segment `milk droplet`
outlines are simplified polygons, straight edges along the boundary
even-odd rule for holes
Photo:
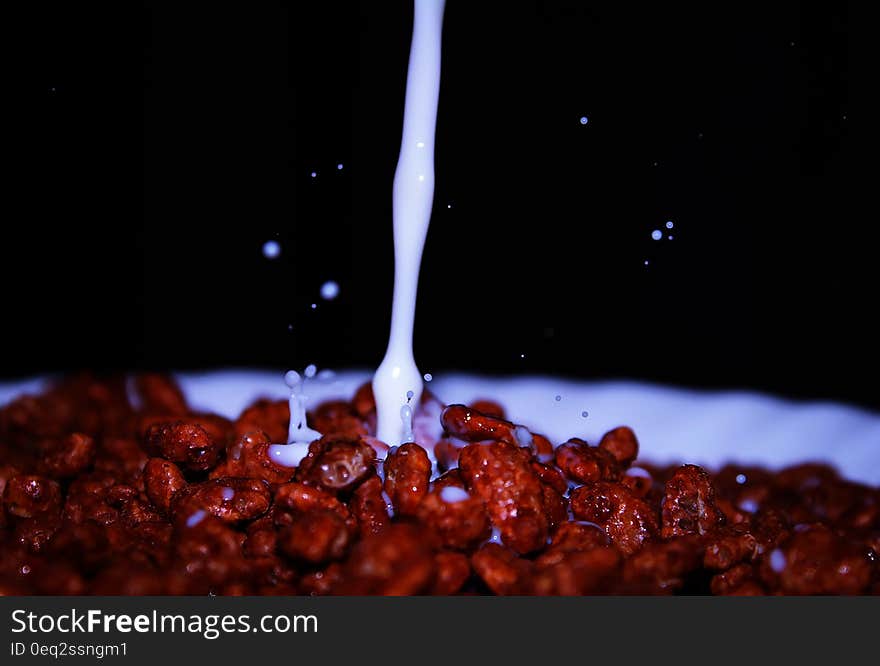
[[[463,489],[456,486],[445,486],[440,492],[440,496],[443,501],[447,503],[457,503],[469,499],[470,495]]]
[[[268,259],[274,259],[280,256],[281,250],[280,244],[277,241],[271,240],[264,243],[262,247],[262,252],[264,256]]]
[[[321,287],[320,291],[321,297],[325,300],[333,300],[339,295],[340,289],[338,284],[334,281],[326,281]]]
[[[781,573],[786,567],[787,563],[785,554],[778,548],[771,551],[769,560],[771,568],[775,573]]]
[[[339,163],[335,166],[337,166],[337,170],[342,170],[343,168],[343,164],[341,163]]]
[[[312,303],[310,306],[312,310],[313,310],[317,308],[317,304],[316,303]]]
[[[663,233],[659,230],[654,230],[651,235],[652,239],[656,241],[657,241],[661,240]]]
[[[581,125],[585,125],[588,124],[588,117],[584,116],[583,115],[580,119],[580,123]]]
[[[430,382],[434,379],[433,378],[432,374],[428,373],[426,373],[423,377],[424,381],[426,382]]]
[[[673,240],[674,236],[672,235],[668,235],[668,240]]]
[[[224,501],[229,501],[234,498],[235,492],[233,488],[229,487],[224,487],[222,490],[222,497]]]
[[[290,370],[284,374],[284,380],[287,386],[292,389],[295,389],[299,387],[302,381],[300,374],[294,370]]]
[[[674,225],[673,221],[669,220],[670,221],[667,221],[665,225],[667,229],[671,229],[675,226]]]
[[[310,173],[311,178],[316,178],[317,174],[318,173],[314,171]]]
[[[304,373],[305,377],[310,379],[315,377],[317,373],[317,369],[314,364],[310,364],[305,368]]]
[[[751,513],[755,513],[758,511],[759,507],[758,503],[753,499],[743,499],[739,504],[739,508],[744,511]]]
[[[747,479],[746,475],[740,473],[735,477],[736,483],[741,485],[746,483]]]
[[[583,418],[587,418],[588,417],[588,413],[587,411],[583,411],[581,414],[581,415]]]
[[[186,527],[193,527],[197,525],[205,518],[206,514],[205,510],[197,510],[187,518],[186,523]]]

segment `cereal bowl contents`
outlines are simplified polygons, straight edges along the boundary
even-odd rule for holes
[[[270,445],[285,441],[290,415],[287,402],[265,399],[247,406],[234,420],[192,409],[175,381],[163,375],[141,375],[129,384],[123,379],[68,378],[38,394],[19,397],[0,409],[0,591],[4,594],[336,594],[379,595],[447,594],[550,595],[623,594],[880,594],[880,490],[841,478],[831,466],[806,463],[777,471],[732,465],[713,471],[695,465],[657,466],[640,461],[637,433],[622,425],[592,443],[576,437],[556,442],[506,419],[500,404],[444,405],[426,391],[416,411],[415,441],[389,447],[375,438],[375,407],[368,384],[350,400],[324,401],[309,414],[309,426],[323,433],[297,467],[286,467],[270,457]]]

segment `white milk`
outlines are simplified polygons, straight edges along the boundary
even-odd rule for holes
[[[309,397],[303,393],[304,379],[295,371],[291,370],[286,373],[284,379],[290,390],[289,400],[290,418],[288,444],[274,444],[269,447],[269,453],[273,461],[283,466],[296,467],[307,454],[311,442],[321,438],[322,434],[306,426],[306,404]],[[304,371],[306,379],[314,378],[316,373],[316,366],[310,365]]]
[[[440,79],[441,37],[445,0],[415,0],[412,42],[408,69],[403,128],[400,154],[393,185],[393,221],[395,256],[394,287],[390,334],[386,354],[372,380],[377,408],[377,437],[389,445],[402,444],[405,432],[400,413],[401,405],[407,402],[407,392],[413,392],[412,405],[418,406],[423,387],[422,378],[414,359],[412,345],[418,276],[424,243],[431,215],[434,190],[434,142]]]

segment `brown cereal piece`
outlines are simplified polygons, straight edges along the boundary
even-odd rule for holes
[[[786,518],[781,512],[772,510],[762,510],[754,517],[753,524],[750,530],[757,540],[757,550],[758,554],[764,553],[782,543],[790,536],[792,529]]]
[[[750,513],[736,508],[732,502],[725,497],[721,497],[716,494],[715,503],[719,510],[724,516],[726,524],[737,525],[748,525],[752,522]]]
[[[352,400],[352,406],[355,412],[360,418],[365,420],[371,417],[375,418],[376,407],[375,400],[372,388],[372,383],[368,381],[361,385],[356,391]]]
[[[863,487],[857,484],[842,480],[835,481],[829,480],[817,486],[805,488],[800,494],[800,501],[817,519],[829,524],[837,524],[849,513],[865,508],[872,512],[876,512],[877,508],[870,493],[866,493]]]
[[[86,471],[94,463],[97,451],[94,439],[88,435],[81,433],[72,433],[59,439],[44,440],[40,446],[40,471],[48,477],[56,479],[65,479],[74,477]]]
[[[388,445],[372,436],[365,435],[358,438],[364,443],[373,448],[376,458],[383,461],[390,449]]]
[[[62,500],[61,489],[58,483],[48,478],[36,475],[17,475],[8,480],[3,491],[3,503],[7,514],[11,520],[34,518],[38,516],[60,514],[62,507]]]
[[[573,552],[608,546],[611,542],[607,534],[600,525],[586,521],[578,521],[572,520],[562,525],[559,530],[555,533],[547,551],[560,550],[566,552]]]
[[[295,586],[298,576],[297,571],[286,558],[275,555],[252,557],[248,560],[250,579],[258,588],[256,593],[262,595],[289,595],[300,594]]]
[[[747,563],[741,563],[713,576],[710,583],[710,591],[715,595],[734,596],[764,594],[763,589],[755,578],[754,566]]]
[[[76,479],[69,486],[62,514],[64,519],[78,525],[88,522],[94,522],[101,525],[108,525],[113,523],[118,519],[119,511],[109,501],[109,493],[115,484],[112,476],[100,474],[94,474]]]
[[[255,520],[249,524],[246,530],[246,539],[243,545],[243,549],[246,556],[253,558],[263,558],[275,555],[277,547],[277,534],[272,516],[268,514]]]
[[[288,517],[301,513],[324,510],[333,511],[342,518],[347,521],[352,519],[348,507],[332,494],[321,489],[298,482],[292,482],[281,485],[277,488],[274,499],[275,505],[275,525],[284,525],[292,523]]]
[[[664,594],[674,592],[683,586],[688,575],[700,569],[704,553],[704,547],[699,537],[689,535],[647,544],[640,550],[625,560],[623,571],[623,581],[637,591],[647,591]]]
[[[758,540],[741,525],[734,525],[716,530],[708,536],[703,563],[707,569],[720,570],[725,570],[741,562],[755,558],[758,553]]]
[[[790,539],[776,548],[764,553],[760,567],[761,579],[772,588],[789,595],[849,594],[860,594],[866,592],[877,573],[877,556],[873,551],[857,541],[836,535],[833,531],[821,525],[811,525],[793,534]]]
[[[537,461],[544,464],[550,464],[554,462],[555,458],[555,454],[553,445],[545,436],[535,433],[530,433],[531,437],[527,447]]]
[[[453,551],[441,551],[435,554],[436,577],[429,594],[446,596],[458,593],[464,586],[470,577],[471,571],[469,560],[464,554]]]
[[[772,482],[775,488],[799,494],[803,491],[831,482],[839,480],[837,472],[828,465],[816,463],[805,463],[781,470],[773,477]]]
[[[368,535],[381,533],[390,523],[388,503],[383,494],[383,485],[378,476],[372,475],[355,490],[349,503],[349,508],[357,523],[362,538]]]
[[[521,558],[511,550],[495,543],[486,543],[471,556],[471,565],[476,573],[493,593],[499,595],[523,594],[534,571],[534,566],[531,561]]]
[[[498,403],[488,399],[479,399],[472,402],[470,408],[480,413],[497,419],[505,419],[505,409]]]
[[[247,478],[225,477],[187,486],[178,491],[173,498],[171,508],[175,524],[186,523],[197,511],[204,511],[226,522],[232,523],[252,520],[266,513],[271,503],[271,496],[268,483],[261,479]]]
[[[591,550],[595,548],[603,548],[611,544],[610,540],[602,527],[593,523],[569,521],[562,524],[554,535],[552,540],[545,551],[534,560],[538,567],[546,567],[558,563],[569,553]]]
[[[529,455],[520,448],[505,442],[494,442],[487,444],[472,444],[463,449],[460,456],[460,474],[470,492],[480,498],[485,504],[493,525],[499,528],[504,543],[516,552],[525,554],[539,550],[546,544],[549,528],[544,502],[544,486],[531,468]]]
[[[448,439],[441,439],[434,445],[434,453],[439,469],[445,471],[456,469],[458,466],[459,454],[463,445]]]
[[[134,438],[124,437],[102,437],[99,443],[94,463],[94,472],[100,475],[112,476],[118,483],[135,484],[139,483],[143,469],[149,457]]]
[[[368,536],[357,543],[343,565],[341,580],[333,589],[334,594],[359,595],[369,594],[394,596],[426,593],[433,587],[436,576],[436,563],[424,531],[415,525],[403,524],[393,524],[380,535]]]
[[[624,474],[620,481],[634,496],[643,499],[647,497],[652,490],[654,485],[653,478],[647,470],[637,467],[635,468],[629,468]]]
[[[422,498],[427,494],[432,470],[432,465],[425,450],[417,444],[411,443],[406,443],[390,451],[384,462],[384,470],[385,476],[384,487],[385,491],[391,499],[397,513],[407,516],[415,515]]]
[[[247,579],[250,569],[250,565],[243,555],[242,547],[245,535],[234,530],[221,520],[207,514],[199,521],[179,526],[175,532],[173,563],[175,572],[182,578],[168,580],[171,594],[206,594],[218,590],[222,585]]]
[[[628,427],[622,426],[611,430],[601,437],[598,447],[610,453],[621,466],[625,469],[629,467],[637,458],[639,450],[639,444],[634,432]]]
[[[543,483],[549,486],[561,495],[565,495],[569,489],[569,485],[561,471],[557,467],[546,465],[533,460],[530,464],[531,468]]]
[[[260,399],[244,410],[234,424],[234,437],[239,439],[249,433],[260,432],[266,433],[270,441],[276,443],[287,443],[290,418],[290,408],[287,400],[276,400]]]
[[[214,467],[220,458],[223,447],[221,443],[210,437],[204,427],[195,423],[177,421],[153,424],[146,430],[145,445],[148,452],[155,456],[161,456],[192,471],[205,471]]]
[[[549,530],[552,532],[558,526],[564,523],[568,520],[568,507],[567,500],[551,486],[545,484],[542,489],[543,491],[543,500],[544,512],[546,516]]]
[[[319,565],[332,560],[339,560],[344,556],[351,542],[351,535],[345,521],[335,511],[321,510],[300,514],[291,525],[282,529],[278,536],[278,548],[291,558],[314,565]]]
[[[690,534],[705,534],[724,523],[724,515],[715,504],[715,492],[708,474],[700,467],[693,465],[685,465],[680,467],[666,483],[666,492],[662,510],[662,526],[661,535],[665,538]]]
[[[159,413],[171,416],[184,416],[190,411],[182,390],[170,376],[157,373],[144,373],[134,377],[133,385],[142,410],[149,413]]]
[[[445,487],[453,486],[458,488],[465,489],[465,484],[457,467],[446,472],[432,481],[432,489],[438,491]]]
[[[299,593],[313,596],[322,595],[329,595],[343,583],[343,573],[342,564],[335,562],[321,570],[315,571],[308,573],[299,580],[298,587]]]
[[[172,526],[167,522],[146,521],[135,524],[126,525],[125,507],[121,520],[105,529],[112,549],[117,553],[124,553],[128,559],[137,558],[154,563],[160,566],[167,566],[171,555],[170,549],[173,530]]]
[[[568,552],[551,564],[540,567],[533,577],[528,580],[527,593],[537,595],[560,595],[571,596],[602,593],[610,591],[612,583],[618,576],[622,559],[620,552],[611,547],[600,547],[585,551]]]
[[[441,414],[441,422],[445,432],[468,442],[477,442],[486,440],[503,441],[511,444],[520,445],[519,441],[516,435],[516,426],[512,423],[503,419],[485,414],[475,409],[459,404],[447,406]]]
[[[187,485],[185,478],[179,469],[174,463],[161,458],[151,458],[147,463],[144,469],[144,483],[146,495],[155,506],[166,515],[170,514],[171,504],[173,496]]]
[[[556,448],[555,461],[557,466],[565,476],[574,481],[581,484],[599,481],[619,481],[623,475],[623,471],[620,465],[611,453],[603,449],[589,446],[585,441],[574,438]]]
[[[310,416],[309,421],[315,430],[326,435],[333,435],[348,438],[355,438],[371,435],[367,425],[359,416],[350,403],[345,401],[328,401],[319,405]]]
[[[626,556],[630,556],[641,548],[645,542],[656,537],[658,532],[656,513],[646,502],[636,497],[625,487],[619,484],[604,482],[597,482],[574,489],[571,494],[570,505],[575,518],[601,525],[615,546]]]
[[[32,517],[16,520],[13,535],[16,541],[35,553],[40,552],[45,548],[61,525],[61,518],[59,513],[39,513]]]
[[[258,478],[266,481],[271,484],[282,484],[291,480],[295,472],[294,468],[281,465],[272,460],[270,454],[271,441],[266,433],[258,430],[240,435],[237,440],[228,447],[226,455],[226,460],[211,472],[210,478],[219,478],[228,476]]]
[[[325,436],[310,445],[308,454],[301,462],[296,473],[296,479],[319,487],[332,493],[345,493],[353,491],[369,474],[374,472],[375,450],[360,439],[349,439],[332,436]]]
[[[164,523],[165,519],[164,515],[158,512],[150,503],[143,501],[137,497],[133,497],[122,503],[120,514],[120,519],[123,524],[128,527],[138,527],[143,523]]]
[[[467,550],[488,539],[491,533],[491,526],[482,501],[479,497],[469,495],[459,487],[447,486],[460,492],[444,492],[444,488],[434,489],[426,495],[418,508],[417,515],[419,521],[434,532],[443,546],[457,550]],[[468,495],[462,499],[462,493]]]

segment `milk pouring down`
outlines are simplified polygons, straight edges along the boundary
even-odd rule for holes
[[[413,333],[418,279],[423,248],[432,210],[434,190],[434,143],[440,79],[442,25],[445,0],[415,0],[412,38],[407,78],[403,128],[400,153],[393,184],[393,223],[395,258],[393,300],[390,333],[386,354],[375,374],[372,383],[377,409],[377,437],[390,445],[401,444],[407,434],[401,415],[401,406],[407,403],[417,408],[423,389],[423,381],[413,356]]]

